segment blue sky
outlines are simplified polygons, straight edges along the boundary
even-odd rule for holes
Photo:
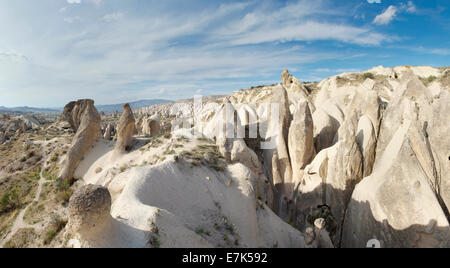
[[[173,100],[191,97],[195,94],[209,95],[229,93],[242,88],[279,82],[281,71],[285,67],[303,81],[319,80],[341,72],[360,71],[376,66],[419,65],[448,66],[450,62],[450,0],[348,0],[294,0],[290,1],[260,0],[242,1],[176,0],[38,0],[0,0],[0,105],[50,107],[62,106],[69,101],[80,98],[92,98],[99,104],[117,103],[142,99],[164,98]]]

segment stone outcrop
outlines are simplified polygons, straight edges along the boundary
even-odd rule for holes
[[[161,125],[160,120],[158,116],[153,116],[149,118],[144,118],[142,122],[142,131],[144,135],[147,135],[153,137],[159,135],[161,131]]]
[[[72,146],[68,152],[62,169],[60,173],[60,178],[67,182],[72,181],[74,172],[77,167],[84,156],[94,143],[100,137],[100,124],[101,120],[100,115],[94,105],[94,101],[92,100],[84,99],[70,104],[72,115],[65,114],[63,118],[71,118],[72,126],[76,132],[72,142]]]
[[[273,207],[273,191],[271,186],[263,172],[262,166],[260,161],[257,155],[253,150],[248,147],[243,139],[235,139],[231,145],[230,152],[229,156],[232,163],[240,163],[244,165],[250,169],[255,176],[256,180],[254,183],[254,188],[259,199],[270,207]]]
[[[297,103],[294,113],[293,120],[290,126],[288,138],[288,145],[293,173],[293,181],[294,185],[297,185],[303,175],[301,171],[310,163],[314,156],[314,127],[311,112],[306,101]]]
[[[449,168],[448,162],[449,140],[446,133],[450,131],[448,124],[443,124],[449,111],[450,98],[448,92],[441,92],[439,98],[432,98],[432,94],[412,72],[406,72],[400,77],[401,83],[397,92],[384,114],[377,145],[375,162],[372,174],[364,179],[355,189],[345,217],[344,230],[341,245],[345,247],[365,247],[366,240],[375,239],[380,241],[382,247],[449,247],[450,235],[448,202]]]
[[[69,212],[69,227],[72,231],[81,236],[82,240],[88,240],[96,234],[100,233],[111,220],[110,212],[112,201],[111,196],[107,188],[97,185],[90,184],[82,187],[74,193],[70,199],[68,208]]]
[[[112,124],[108,124],[105,130],[104,135],[105,136],[103,136],[105,140],[111,140],[112,138],[113,133],[114,135],[114,128]]]
[[[135,123],[135,119],[133,113],[129,104],[125,104],[123,108],[123,112],[119,120],[117,127],[117,140],[115,150],[119,152],[124,152],[131,148],[133,140],[133,136],[135,132],[136,128]]]
[[[382,247],[450,247],[450,230],[447,216],[440,203],[426,173],[423,168],[418,151],[427,152],[425,145],[415,138],[420,135],[420,127],[414,122],[404,120],[404,124],[397,129],[385,150],[377,159],[372,175],[366,178],[356,187],[346,213],[344,225],[344,231],[341,243],[342,247],[365,247],[367,242],[371,239],[376,239],[380,241]],[[432,166],[432,161],[426,161],[427,166]]]
[[[283,87],[277,87],[273,89],[273,96],[270,110],[273,110],[272,105],[279,109],[278,118],[272,118],[272,114],[269,120],[275,120],[269,122],[270,132],[275,135],[270,137],[276,140],[276,149],[275,147],[276,154],[269,155],[267,159],[272,159],[272,177],[275,188],[280,195],[286,197],[291,197],[293,188],[292,171],[288,148],[288,141],[289,129],[291,124],[292,118],[289,108],[289,100],[287,92]]]
[[[302,83],[295,77],[291,75],[287,69],[284,69],[284,70],[281,76],[282,80],[282,85],[293,93],[300,93],[299,97],[300,96],[304,97],[308,96],[309,93]]]
[[[14,140],[18,137],[23,133],[27,131],[30,131],[39,129],[41,124],[35,117],[28,115],[11,116],[7,114],[2,114],[0,117],[0,145],[8,141]]]
[[[251,241],[249,245],[276,245],[273,225],[268,221],[259,221],[258,217],[277,214],[277,220],[288,222],[302,232],[301,237],[309,248],[364,247],[373,239],[380,241],[382,247],[450,247],[450,216],[449,141],[450,125],[446,124],[450,108],[450,92],[441,87],[440,69],[427,70],[428,74],[437,75],[436,80],[426,87],[422,81],[428,77],[413,72],[414,68],[404,67],[384,72],[383,68],[375,68],[373,79],[366,79],[364,73],[342,74],[318,83],[309,83],[307,91],[303,91],[301,82],[284,70],[281,84],[259,87],[223,98],[223,104],[216,101],[205,104],[207,112],[200,111],[199,119],[204,125],[192,127],[198,121],[189,114],[193,109],[176,109],[169,105],[164,110],[150,109],[139,118],[140,133],[155,136],[149,115],[158,114],[164,123],[168,114],[174,128],[184,128],[178,132],[194,141],[199,131],[209,140],[215,142],[218,150],[226,158],[225,169],[216,170],[209,166],[186,166],[175,157],[155,166],[145,166],[125,172],[121,176],[109,178],[111,169],[105,167],[94,174],[95,180],[110,183],[115,202],[114,211],[116,225],[108,233],[132,234],[135,228],[151,233],[148,220],[154,221],[162,231],[168,224],[167,219],[158,218],[167,211],[188,221],[191,226],[198,226],[197,217],[216,210],[226,215],[235,226],[237,233],[246,237],[240,241]],[[132,137],[133,121],[131,109],[121,116],[118,146],[123,151]],[[76,104],[67,106],[64,117],[68,125],[76,127]],[[87,215],[70,222],[71,228],[85,231],[90,221]],[[268,131],[249,138],[250,125]],[[189,228],[182,236],[194,241],[195,233]],[[197,236],[214,244],[217,239],[212,231],[211,236]],[[164,246],[180,244],[161,236]],[[100,224],[108,222],[109,212],[100,215]],[[208,162],[218,155],[205,152],[204,158]],[[15,125],[10,128],[11,133],[20,133],[21,128]],[[245,137],[227,136],[235,134],[244,130]],[[191,194],[185,195],[187,188],[199,202],[193,202]],[[132,239],[145,246],[146,239]],[[210,231],[216,220],[212,220],[207,227]],[[77,208],[70,215],[82,215]],[[123,183],[125,177],[134,184]],[[260,243],[258,236],[267,239]],[[233,113],[228,113],[227,108],[232,108]],[[164,209],[162,214],[156,207]]]
[[[363,173],[364,177],[365,177],[371,174],[375,159],[376,139],[377,141],[375,130],[371,120],[368,116],[365,115],[360,118],[358,123],[356,140],[362,155],[364,163],[363,168]]]
[[[328,114],[323,109],[319,108],[312,115],[314,127],[314,141],[316,152],[320,152],[320,151],[333,145],[333,142],[336,134],[339,127],[339,122]]]
[[[75,133],[79,129],[82,123],[83,115],[86,110],[92,106],[95,110],[98,113],[98,112],[94,106],[94,100],[85,99],[84,100],[80,100],[71,102],[66,105],[61,115],[60,116],[60,122],[64,123],[69,126]],[[100,117],[100,114],[97,116]]]

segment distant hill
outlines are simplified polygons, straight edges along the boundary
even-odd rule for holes
[[[61,111],[63,109],[53,108],[37,108],[25,106],[21,107],[13,107],[9,108],[9,107],[0,106],[0,113],[20,114],[29,113],[57,113]]]
[[[132,110],[138,109],[143,107],[147,107],[153,105],[173,102],[169,100],[157,99],[152,99],[150,100],[141,100],[133,102],[129,102],[130,106],[131,106]],[[103,112],[107,114],[115,112],[115,111],[122,112],[124,104],[126,103],[119,103],[121,104],[100,105],[95,105],[99,112]]]
[[[20,114],[29,113],[60,113],[64,108],[37,108],[25,106],[23,107],[8,107],[0,106],[0,113]],[[169,100],[157,99],[153,99],[149,100],[141,100],[133,102],[128,102],[133,110],[138,109],[143,107],[147,107],[152,105],[164,103],[168,103],[173,102]],[[95,105],[99,112],[102,112],[106,114],[112,113],[116,111],[121,112],[123,107],[125,103],[121,103],[119,104],[99,105]]]

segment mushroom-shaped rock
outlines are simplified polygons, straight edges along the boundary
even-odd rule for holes
[[[125,104],[123,108],[123,113],[119,120],[117,128],[117,142],[115,147],[115,151],[124,152],[131,147],[133,139],[133,135],[136,129],[135,123],[135,119],[133,113],[129,104]]]
[[[75,103],[72,112],[72,119],[73,126],[76,132],[72,142],[72,145],[68,153],[63,167],[60,174],[60,178],[69,183],[73,178],[73,174],[75,170],[84,156],[98,138],[100,133],[100,126],[101,118],[97,110],[94,106],[94,100],[80,100]],[[67,114],[63,116],[68,116]]]
[[[101,232],[105,225],[109,223],[110,219],[110,211],[112,202],[111,200],[111,196],[107,188],[97,185],[90,184],[82,187],[73,194],[69,202],[69,227],[83,238],[88,239],[97,233]]]

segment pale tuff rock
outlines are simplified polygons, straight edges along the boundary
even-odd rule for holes
[[[60,116],[59,121],[62,123],[64,123],[63,127],[66,128],[72,128],[73,131],[76,131],[77,129],[75,125],[73,117],[74,117],[73,110],[77,103],[76,101],[71,101],[73,102],[70,102],[65,106],[63,111],[61,115]]]
[[[103,136],[105,140],[110,140],[112,139],[112,135],[114,132],[114,126],[113,128],[112,124],[108,124],[105,130],[104,136]]]
[[[293,173],[293,179],[294,185],[297,185],[302,176],[302,170],[310,163],[314,156],[314,127],[311,112],[306,101],[304,102],[300,102],[296,105],[292,123],[291,124],[289,131],[288,143],[289,153],[291,161]]]
[[[85,100],[80,100],[71,102],[66,105],[60,117],[60,121],[69,125],[71,129],[75,132],[79,129],[82,124],[83,115],[87,109],[89,109],[93,108],[97,111],[95,107],[94,107],[93,100],[83,99]]]
[[[100,225],[87,240],[77,233],[82,246],[129,247],[147,247],[155,229],[159,231],[160,247],[216,247],[218,241],[223,241],[223,226],[218,230],[214,228],[215,223],[225,222],[234,229],[235,236],[227,232],[230,243],[219,246],[233,247],[236,238],[242,247],[365,247],[370,239],[378,239],[384,247],[450,247],[449,207],[450,203],[449,127],[450,96],[448,90],[440,84],[444,71],[433,68],[402,67],[392,68],[377,67],[369,71],[375,75],[370,79],[365,79],[364,73],[344,74],[327,79],[302,91],[301,83],[286,71],[282,75],[283,84],[258,87],[233,93],[229,96],[204,103],[199,115],[202,126],[194,128],[193,103],[167,104],[144,109],[138,123],[140,129],[149,115],[159,114],[164,120],[170,117],[172,126],[182,128],[178,134],[188,135],[190,141],[182,143],[185,151],[193,150],[201,143],[196,134],[214,141],[227,161],[222,172],[205,165],[194,166],[177,155],[152,165],[144,163],[162,152],[166,147],[132,151],[115,159],[107,141],[95,145],[101,158],[88,156],[80,166],[87,166],[84,181],[108,186],[113,202],[111,216],[100,216]],[[264,130],[255,137],[227,137],[227,132],[237,135],[242,128],[247,136],[252,123]],[[426,87],[422,82],[429,75],[437,75],[436,81]],[[279,104],[277,118],[271,119],[275,102]],[[270,150],[260,148],[263,144],[269,144],[277,138]],[[117,168],[124,165],[130,167],[116,176]],[[236,110],[227,117],[226,105]],[[210,236],[196,233],[200,229],[210,232]],[[77,124],[70,113],[67,123]],[[65,114],[75,109],[75,104],[66,108]],[[70,226],[77,226],[77,220],[71,219]],[[21,130],[13,126],[11,134]],[[205,154],[205,160],[209,162],[211,155]],[[299,229],[291,228],[286,221]],[[175,140],[165,139],[168,144]]]
[[[328,167],[326,184],[329,188],[326,192],[325,196],[326,204],[330,206],[333,215],[337,220],[339,224],[338,229],[333,239],[336,244],[338,241],[346,208],[346,207],[351,198],[351,195],[356,184],[360,182],[363,176],[363,159],[356,140],[357,117],[354,115],[348,118],[341,127],[339,131],[339,141],[337,145],[337,152],[334,159],[330,157]]]
[[[64,118],[71,118],[71,122],[76,133],[73,139],[71,148],[67,154],[64,165],[60,173],[60,178],[67,182],[72,180],[75,169],[77,168],[81,160],[90,148],[100,136],[100,124],[101,120],[100,115],[94,105],[94,100],[80,100],[68,105],[74,109],[71,108],[72,116],[68,114],[63,114]]]
[[[449,247],[450,235],[449,223],[434,191],[430,186],[429,178],[422,168],[422,165],[418,159],[414,149],[418,144],[412,144],[410,139],[420,131],[414,123],[405,120],[403,124],[396,130],[385,150],[377,159],[372,175],[366,178],[356,187],[347,210],[344,226],[344,231],[341,243],[343,247],[364,247],[366,242],[371,239],[376,238],[382,243],[382,247]]]
[[[438,99],[431,100],[429,92],[412,72],[404,72],[402,76],[399,90],[384,114],[379,136],[375,163],[372,175],[365,178],[355,189],[346,216],[342,241],[342,247],[363,247],[362,241],[367,238],[371,239],[375,237],[382,242],[382,246],[391,247],[449,247],[450,235],[448,205],[448,172],[448,158],[449,144],[448,140],[449,125],[443,123],[449,111],[449,95],[445,93]]]
[[[144,118],[142,122],[142,133],[145,135],[151,136],[153,137],[159,135],[161,131],[161,125],[159,117],[156,115],[149,118]]]
[[[284,70],[281,76],[282,78],[282,85],[287,89],[294,93],[300,93],[300,96],[306,97],[309,93],[301,82],[295,77],[291,75],[287,69],[284,69]]]
[[[249,168],[258,177],[261,173],[262,175],[262,170],[261,165],[255,152],[248,148],[243,139],[236,139],[232,144],[231,152],[230,154],[230,158],[232,162],[238,162],[243,164]]]
[[[356,140],[363,157],[364,165],[363,169],[364,173],[364,177],[365,177],[371,174],[373,165],[375,160],[376,138],[376,134],[373,126],[371,121],[368,116],[364,115],[360,119],[358,124]]]
[[[295,200],[299,218],[297,219],[301,225],[306,224],[307,215],[318,206],[323,205],[329,206],[332,214],[337,222],[336,230],[333,235],[333,241],[336,246],[339,242],[341,229],[344,216],[347,205],[350,200],[355,185],[362,179],[363,173],[363,161],[362,156],[356,141],[355,135],[357,124],[357,115],[353,114],[344,122],[339,131],[339,141],[333,146],[323,150],[317,155],[311,164],[305,168],[305,172],[301,183],[298,188],[298,192]]]
[[[134,132],[136,131],[135,120],[133,113],[129,104],[125,104],[123,108],[123,112],[121,118],[120,116],[119,122],[117,126],[117,140],[115,150],[119,152],[124,152],[130,148],[132,144]]]
[[[278,122],[269,121],[269,126],[272,128],[270,133],[275,133],[276,137],[272,136],[272,139],[276,138],[276,153],[270,159],[272,159],[272,163],[276,162],[274,167],[272,167],[272,176],[274,185],[279,194],[285,197],[291,197],[293,188],[292,171],[289,154],[287,146],[288,140],[289,129],[292,119],[289,109],[289,101],[287,93],[284,88],[279,86],[273,89],[272,105],[277,104],[279,109],[279,117],[277,118],[268,117]]]
[[[248,147],[243,139],[237,139],[233,142],[230,155],[230,159],[232,163],[240,163],[244,165],[250,169],[255,176],[256,180],[254,184],[254,188],[257,196],[259,200],[265,203],[270,207],[274,206],[273,205],[273,194],[271,186],[263,172],[261,164],[255,152]]]
[[[314,129],[314,142],[316,151],[318,152],[333,145],[334,138],[336,134],[339,127],[339,122],[328,114],[321,108],[319,108],[312,114]]]
[[[89,241],[91,245],[110,247],[152,247],[152,238],[157,237],[159,247],[189,247],[193,248],[216,247],[219,243],[224,247],[272,247],[276,245],[280,247],[305,247],[304,239],[302,234],[277,217],[268,207],[258,201],[250,181],[256,179],[251,171],[241,163],[229,165],[224,173],[218,173],[206,167],[188,167],[181,162],[167,161],[160,165],[135,168],[125,173],[127,183],[120,183],[121,179],[117,178],[108,183],[114,201],[111,213],[113,219],[107,235],[96,235]],[[210,235],[199,234],[195,231],[201,228]],[[223,239],[225,233],[228,239]],[[233,184],[227,184],[231,180]]]
[[[27,130],[34,129],[32,130],[39,129],[41,124],[40,123],[35,117],[28,115],[21,115],[15,118],[19,120],[20,120],[24,130]]]
[[[35,117],[28,115],[23,115],[12,117],[6,114],[2,114],[4,115],[0,115],[0,145],[7,141],[12,139],[27,131],[32,130],[36,130],[40,128],[40,123]]]
[[[112,201],[111,200],[111,196],[107,188],[100,186],[91,184],[82,187],[73,194],[69,202],[69,225],[72,231],[80,235],[84,239],[88,240],[98,233],[102,232],[105,227],[111,219],[110,213]]]

